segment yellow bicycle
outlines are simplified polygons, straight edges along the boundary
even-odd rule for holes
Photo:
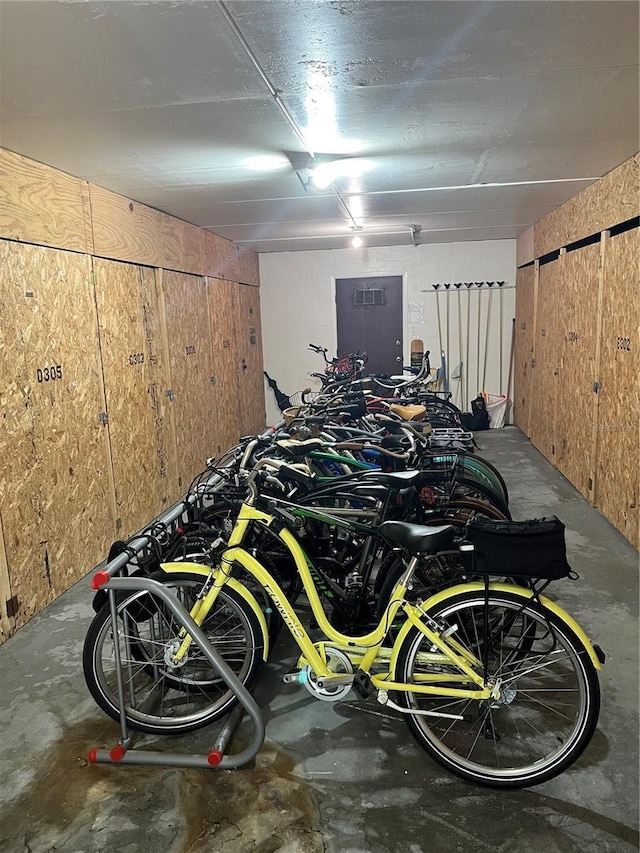
[[[431,528],[399,522],[384,522],[379,533],[407,556],[406,567],[377,626],[364,636],[348,636],[335,629],[324,614],[314,571],[297,536],[291,504],[274,498],[261,499],[254,479],[222,555],[213,568],[195,563],[167,563],[162,566],[162,582],[174,592],[243,684],[251,686],[268,654],[269,636],[262,597],[266,595],[301,651],[295,671],[284,676],[284,683],[297,683],[321,701],[339,701],[352,689],[364,700],[371,697],[402,715],[419,744],[447,770],[477,783],[501,787],[524,787],[545,781],[564,771],[586,748],[596,728],[600,702],[597,672],[604,658],[574,619],[557,604],[533,589],[503,583],[475,582],[456,585],[415,604],[406,599],[417,563],[451,547],[452,527]],[[182,625],[147,592],[123,593],[116,600],[118,632],[114,633],[108,607],[98,614],[89,629],[84,650],[84,671],[89,689],[101,708],[117,720],[119,713],[118,681],[114,670],[114,644],[118,644],[127,719],[132,728],[156,733],[182,733],[204,726],[231,710],[235,697]],[[252,525],[260,525],[277,538],[293,557],[318,630],[315,640],[267,566],[242,546]],[[254,579],[256,585],[241,583],[238,576]]]

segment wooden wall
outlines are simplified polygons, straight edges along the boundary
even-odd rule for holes
[[[535,309],[538,280],[538,265],[534,264],[517,270],[516,281],[516,311],[517,317],[514,334],[514,422],[530,437],[529,419],[534,359]]]
[[[17,628],[103,558],[104,547],[115,534],[110,509],[113,488],[107,434],[100,414],[104,409],[96,310],[91,277],[90,256],[0,240],[0,303],[3,307],[0,340],[0,403],[4,423],[0,435],[0,502],[9,587],[8,608],[14,615],[13,627]]]
[[[222,453],[242,435],[265,427],[257,256],[213,234],[15,154],[0,150],[0,401],[3,418],[0,442],[0,642],[104,558],[113,539],[128,537],[176,500],[210,457]]]
[[[638,154],[534,226],[534,240],[537,256],[560,249],[557,259],[518,269],[516,298],[515,421],[535,445],[637,548],[640,543],[639,483],[640,435],[639,363],[640,235],[637,219],[640,209],[640,159]],[[564,247],[582,240],[583,245]]]

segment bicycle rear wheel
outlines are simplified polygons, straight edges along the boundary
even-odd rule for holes
[[[109,604],[104,605],[91,623],[84,643],[83,668],[88,689],[99,706],[112,718],[119,720],[118,688],[114,652],[115,641],[119,644],[123,673],[126,716],[131,728],[148,733],[181,734],[203,727],[230,711],[238,700],[196,644],[192,643],[182,665],[171,666],[171,656],[177,644],[181,625],[162,602],[143,590],[119,595],[117,601],[118,637],[113,636]],[[254,681],[262,663],[264,643],[259,622],[251,607],[235,590],[228,587],[221,591],[215,607],[202,624],[203,631],[242,683],[249,688]],[[189,612],[204,581],[199,576],[180,573],[162,581]]]
[[[486,610],[484,591],[460,593],[435,605],[427,613],[480,660],[487,656],[485,679],[499,680],[499,693],[496,699],[481,701],[406,692],[399,695],[400,704],[409,709],[459,716],[460,718],[408,715],[407,724],[419,744],[442,766],[462,778],[493,787],[515,788],[539,784],[563,772],[583,753],[595,730],[599,713],[600,695],[596,670],[585,646],[572,629],[556,615],[530,602],[524,608],[521,596],[491,590]],[[408,633],[399,652],[396,680],[426,683],[430,675],[454,674],[455,669],[446,665],[435,667],[427,658],[432,645],[416,627]]]

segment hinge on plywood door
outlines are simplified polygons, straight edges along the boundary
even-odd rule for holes
[[[106,412],[101,412],[98,414],[98,418],[104,427],[108,424],[108,416]]]
[[[597,394],[602,387],[601,382],[597,381],[593,384],[592,388],[593,392]]]
[[[215,375],[212,375],[210,378],[210,383],[213,385],[215,385],[217,380]]]

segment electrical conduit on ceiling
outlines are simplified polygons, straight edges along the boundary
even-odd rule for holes
[[[310,145],[302,130],[282,99],[280,93],[270,80],[255,54],[225,4],[222,0],[217,0],[217,4],[244,50],[291,128],[309,156],[315,161],[316,154]],[[348,207],[344,199],[331,182],[330,187],[341,207],[351,222],[354,230],[361,230]]]

